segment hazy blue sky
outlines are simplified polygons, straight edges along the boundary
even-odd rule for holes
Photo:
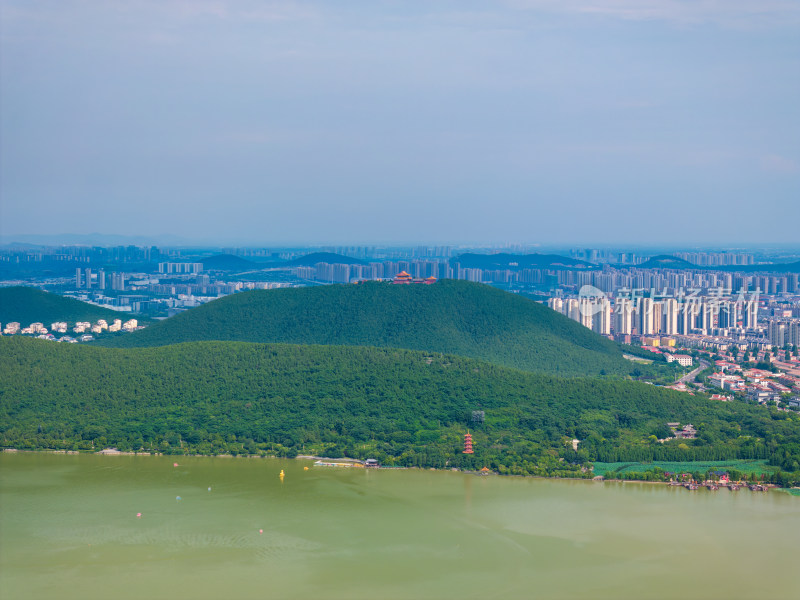
[[[265,244],[362,242],[686,243],[800,242],[800,0],[581,0],[289,2],[205,0],[0,0],[2,44],[0,51],[0,232],[6,241],[21,233],[174,234],[195,240]]]

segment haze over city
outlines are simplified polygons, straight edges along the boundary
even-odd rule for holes
[[[705,244],[796,243],[800,208],[800,5],[786,1],[670,2],[615,0],[402,3],[246,2],[49,2],[2,0],[1,49],[0,236],[7,243],[24,234],[172,235],[187,242],[254,244],[458,242]]]

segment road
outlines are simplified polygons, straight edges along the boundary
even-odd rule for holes
[[[709,363],[699,358],[699,366],[690,372],[683,376],[678,379],[676,383],[684,383],[694,382],[694,379],[698,373],[710,366]],[[705,388],[702,385],[698,384],[701,390]]]

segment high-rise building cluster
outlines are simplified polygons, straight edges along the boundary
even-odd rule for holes
[[[158,272],[162,274],[196,274],[203,271],[203,263],[199,262],[162,262],[158,264]]]
[[[689,262],[701,266],[739,266],[754,265],[754,256],[750,253],[736,252],[677,252],[672,255]]]
[[[302,279],[332,283],[347,283],[355,281],[391,279],[404,270],[417,279],[432,277],[439,279],[448,278],[470,279],[474,281],[480,281],[480,269],[459,269],[443,261],[412,260],[414,261],[400,261],[372,262],[368,264],[331,264],[323,262],[311,266],[295,267],[294,272],[296,276]]]
[[[641,335],[728,335],[729,330],[740,330],[755,329],[758,324],[758,296],[752,295],[743,297],[721,298],[714,296],[702,296],[687,298],[664,298],[617,296],[612,299],[603,295],[592,297],[563,298],[555,297],[548,299],[548,307],[604,335],[616,334],[620,336]]]
[[[781,348],[788,345],[795,346],[800,346],[800,319],[773,319],[768,321],[767,326],[767,333],[770,344],[774,347]]]

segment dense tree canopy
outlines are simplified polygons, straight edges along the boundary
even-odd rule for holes
[[[101,342],[113,346],[156,346],[188,341],[212,340],[390,347],[451,353],[480,359],[509,367],[567,375],[630,374],[635,367],[623,358],[617,345],[577,323],[532,300],[484,285],[464,281],[444,280],[432,285],[393,285],[379,282],[245,292],[226,297],[180,314],[135,333]]]
[[[25,338],[1,338],[0,353],[3,369],[0,385],[0,443],[6,447],[99,449],[106,446],[176,453],[272,453],[291,456],[301,452],[364,458],[374,456],[385,462],[408,465],[480,467],[486,465],[501,472],[589,476],[590,461],[705,460],[764,457],[788,470],[797,469],[800,458],[800,416],[742,403],[720,403],[633,381],[557,377],[529,373],[452,355],[387,348],[212,342],[196,342],[155,348],[115,349],[60,344]],[[696,440],[656,441],[668,422],[693,423],[699,432]],[[463,434],[472,431],[477,452],[472,456],[462,454]],[[578,451],[572,450],[572,438],[580,440]],[[483,419],[474,419],[474,411],[483,411]]]
[[[14,287],[0,288],[0,323],[4,324],[14,321],[21,323],[23,327],[35,322],[42,322],[47,328],[53,322],[62,321],[72,324],[78,321],[86,321],[95,322],[101,318],[111,322],[115,319],[127,320],[132,314],[107,309],[74,299],[46,292],[37,288],[18,286]],[[136,319],[143,320],[139,315],[133,315]]]

